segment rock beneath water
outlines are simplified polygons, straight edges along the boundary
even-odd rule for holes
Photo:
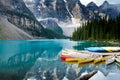
[[[88,80],[89,79],[97,73],[99,71],[93,71],[89,73],[80,77],[74,80]]]

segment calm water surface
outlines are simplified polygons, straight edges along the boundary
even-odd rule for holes
[[[120,65],[119,63],[115,63],[107,66],[105,64],[101,64],[98,66],[93,65],[93,64],[81,66],[79,66],[76,64],[71,64],[67,65],[66,63],[62,62],[61,61],[59,57],[61,53],[61,50],[66,48],[71,49],[82,50],[87,47],[96,46],[114,46],[112,45],[107,43],[89,42],[80,41],[78,42],[67,40],[1,40],[0,43],[0,80],[24,80],[22,79],[29,80],[73,80],[82,75],[95,70],[98,70],[98,72],[96,75],[89,79],[90,80],[119,80],[120,78]]]

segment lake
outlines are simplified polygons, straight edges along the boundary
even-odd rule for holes
[[[98,70],[98,72],[96,75],[89,79],[90,80],[119,80],[120,78],[120,65],[119,63],[115,63],[110,65],[101,64],[96,66],[92,64],[81,66],[76,65],[78,64],[66,64],[66,63],[61,61],[60,58],[61,50],[68,48],[66,49],[84,50],[84,48],[88,47],[103,46],[115,46],[108,43],[96,42],[75,41],[73,41],[61,39],[62,40],[0,40],[0,80],[41,80],[74,80],[80,76],[89,72],[96,70]]]

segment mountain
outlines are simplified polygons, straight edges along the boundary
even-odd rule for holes
[[[80,26],[81,26],[89,20],[95,19],[99,19],[108,17],[110,18],[114,18],[119,15],[120,10],[120,6],[119,5],[111,4],[109,4],[106,0],[101,6],[97,6],[94,2],[90,2],[87,6],[85,6],[79,1],[81,0],[24,0],[24,1],[27,6],[33,13],[37,19],[38,20],[43,23],[44,22],[47,27],[47,28],[51,29],[51,27],[53,28],[54,26],[58,28],[61,28],[63,30],[63,34],[69,36],[71,36],[73,31],[74,31],[74,29]],[[53,26],[48,26],[48,25],[52,25]],[[58,21],[54,21],[54,19],[56,20]],[[50,19],[51,20],[48,20],[46,19]],[[48,21],[52,20],[51,21],[51,22]],[[53,22],[54,24],[54,25],[52,24]],[[70,31],[68,32],[65,31]],[[45,20],[43,21],[41,20]],[[46,20],[46,23],[45,21]],[[56,26],[57,25],[59,26]]]
[[[103,13],[107,15],[109,18],[113,19],[117,17],[120,13],[120,5],[118,4],[109,4],[108,1],[104,1],[102,5],[98,6],[93,2],[91,2],[86,6],[87,8],[95,13],[100,14],[102,13],[103,15]],[[96,14],[96,16],[97,16],[97,15]]]
[[[72,15],[73,17],[71,18],[79,19],[79,21],[85,19],[83,20],[87,20],[93,18],[94,14],[90,11],[83,5],[81,4],[80,0],[73,0],[75,1],[71,0],[67,0],[66,5],[67,3],[68,9]]]
[[[120,8],[119,10],[120,6],[116,4],[109,4],[108,1],[104,1],[104,2],[99,8],[100,11],[108,15],[110,19],[111,18],[113,19],[116,18],[120,13]]]
[[[49,18],[47,19],[41,20],[40,23],[44,26],[42,27],[47,28],[51,30],[55,31],[60,34],[63,34],[63,31],[57,23],[57,21],[58,20]]]
[[[103,9],[111,8],[111,5],[107,2],[109,1],[104,1],[102,5],[101,4],[100,8]]]
[[[8,20],[1,16],[0,17],[0,39],[16,39],[14,40],[23,39],[21,40],[26,39],[35,39],[30,35],[28,34],[24,31],[20,29],[14,25],[9,22]]]
[[[99,7],[93,2],[91,2],[85,7],[94,13],[94,19],[101,19],[102,17],[102,19],[108,16],[109,15],[107,15],[103,12],[99,10]]]
[[[6,11],[10,11],[17,12],[23,14],[27,16],[29,16],[33,18],[35,18],[32,12],[28,9],[23,1],[24,0],[1,0],[0,3],[0,11],[3,11],[1,12]]]
[[[33,1],[28,0],[24,0],[24,1],[27,5],[28,7],[34,14],[38,19],[51,17],[54,18],[58,18],[60,20],[65,20],[70,17],[69,13],[67,11],[66,6],[64,0],[34,0],[34,4]]]
[[[80,0],[24,0],[24,1],[26,5],[33,13],[37,19],[38,20],[41,22],[43,22],[41,21],[49,18],[53,19],[52,22],[53,20],[53,24],[54,22],[55,24],[54,19],[59,20],[55,23],[59,25],[58,27],[61,27],[63,30],[63,34],[68,35],[66,36],[71,36],[72,34],[72,33],[76,27],[80,26],[88,20],[90,20],[96,18],[101,18],[105,16],[105,14],[103,15],[97,15],[97,13],[95,13],[87,8],[82,4],[81,4]],[[65,33],[66,29],[69,29],[66,31],[70,31],[70,33],[68,34]],[[48,23],[45,25],[53,25],[50,23],[45,22]]]
[[[38,22],[32,12],[28,9],[23,1],[24,0],[1,0],[0,3],[0,15],[1,19],[3,17],[5,18],[5,22],[3,25],[1,22],[0,26],[1,24],[1,30],[4,31],[4,32],[2,32],[9,37],[6,39],[26,39],[29,38],[27,39],[31,39],[26,36],[26,38],[25,37],[21,38],[20,37],[16,37],[16,35],[17,34],[16,32],[18,31],[18,34],[24,34],[19,32],[23,31],[26,35],[27,34],[33,38],[37,38],[35,37],[40,38],[62,38],[66,37],[62,34],[57,33],[49,29],[44,28],[40,23],[41,22]],[[11,24],[12,25],[8,27],[11,27],[16,30],[16,29],[22,30],[20,31],[17,30],[15,33],[16,33],[16,34],[8,35],[10,34],[9,33],[5,33],[5,32],[10,32],[11,32],[12,29],[5,29],[3,28],[5,27],[7,28],[7,24]],[[2,37],[1,35],[1,39],[5,39],[3,38],[7,36],[4,36],[5,35],[4,34],[3,35]],[[13,26],[15,27],[13,27],[11,26]],[[7,20],[9,21],[6,21]]]
[[[88,10],[85,6],[81,4],[80,0],[73,0],[75,1],[71,0],[34,0],[34,2],[32,1],[31,3],[31,0],[24,0],[24,1],[28,7],[34,14],[38,19],[38,20],[41,19],[50,17],[55,18],[56,18],[60,21],[68,21],[73,19],[71,18],[77,18],[81,20],[82,19],[89,19],[93,18],[90,16],[94,16],[94,14],[92,14],[92,12]]]
[[[94,11],[99,9],[99,8],[94,2],[90,2],[86,7],[90,10]]]

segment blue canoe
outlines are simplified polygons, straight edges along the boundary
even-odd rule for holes
[[[84,49],[87,50],[91,52],[108,52],[108,51],[101,47],[89,47]]]
[[[116,52],[120,51],[120,47],[89,47],[84,49],[87,50],[91,52]]]

